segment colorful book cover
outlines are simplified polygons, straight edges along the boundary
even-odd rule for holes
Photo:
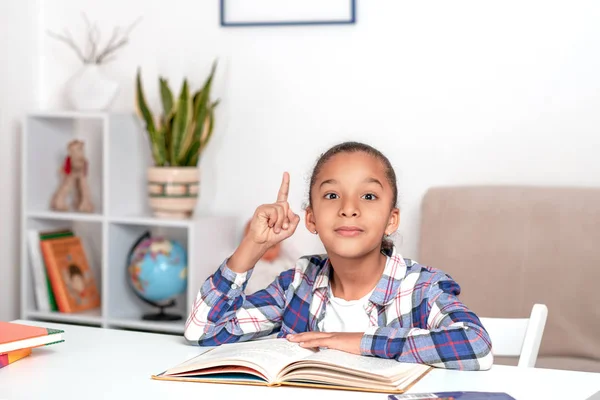
[[[100,297],[93,273],[90,268],[80,237],[74,236],[41,241],[41,246],[44,259],[54,295],[60,312],[71,313],[100,307]]]
[[[0,354],[0,368],[4,367],[21,359],[31,354],[32,350],[31,348],[26,348],[24,349],[16,350],[8,352],[9,353]]]
[[[41,327],[0,321],[0,354],[8,353],[12,351],[38,347],[58,343],[64,341],[63,335],[65,331],[61,330]]]
[[[74,232],[69,229],[63,229],[63,230],[40,232],[40,241],[53,239],[57,238],[68,237],[74,237]],[[56,301],[52,288],[50,280],[46,272],[46,283],[50,308],[51,311],[58,311],[58,307]]]

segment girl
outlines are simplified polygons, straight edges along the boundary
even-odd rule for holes
[[[474,370],[489,369],[493,362],[490,339],[477,316],[458,300],[460,287],[452,278],[441,271],[402,257],[386,237],[395,232],[399,224],[396,177],[389,160],[377,150],[363,143],[347,142],[333,147],[320,157],[311,176],[309,191],[309,203],[305,211],[305,227],[320,238],[327,254],[306,256],[299,259],[294,268],[285,271],[267,288],[247,297],[243,292],[255,264],[269,248],[291,236],[299,225],[300,217],[291,210],[287,201],[290,179],[285,172],[276,203],[259,206],[255,212],[249,230],[236,250],[202,286],[186,323],[185,336],[188,341],[204,346],[248,340],[278,332],[277,336],[310,348],[326,347],[352,353],[455,369]]]

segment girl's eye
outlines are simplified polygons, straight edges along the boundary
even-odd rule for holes
[[[338,198],[337,194],[333,193],[329,193],[325,194],[324,198],[326,199],[330,199],[331,200],[336,199]]]
[[[371,193],[368,193],[362,196],[362,198],[366,200],[376,200],[377,198],[377,196]]]

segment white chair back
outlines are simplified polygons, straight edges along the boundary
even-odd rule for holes
[[[493,355],[498,356],[519,356],[518,367],[535,367],[540,346],[542,339],[547,317],[548,311],[547,307],[542,304],[534,304],[529,318],[480,318],[483,325],[488,332],[492,342]]]

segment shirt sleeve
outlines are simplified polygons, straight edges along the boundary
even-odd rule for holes
[[[218,270],[204,282],[198,293],[191,312],[186,322],[184,336],[188,342],[203,346],[215,346],[225,343],[244,341],[263,336],[276,332],[280,329],[282,316],[285,305],[285,292],[293,279],[294,269],[285,271],[266,288],[248,296],[244,292],[248,280],[252,274],[252,270],[239,274],[228,268],[226,259]]]
[[[427,307],[428,313],[422,314],[426,321],[427,329],[416,328],[378,327],[371,327],[364,335],[361,341],[361,354],[393,359],[403,362],[420,363],[443,368],[465,370],[486,370],[491,368],[493,361],[490,338],[477,316],[464,305],[457,297],[460,292],[460,286],[445,274],[428,288],[428,292],[421,304]]]

